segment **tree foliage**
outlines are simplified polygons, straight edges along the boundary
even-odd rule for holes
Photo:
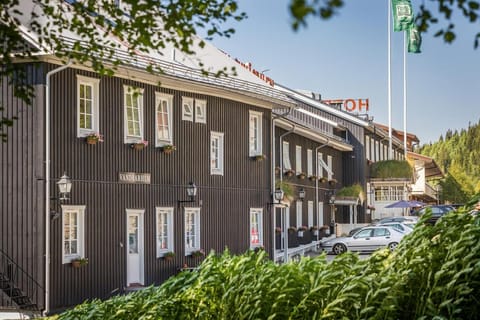
[[[445,134],[445,138],[433,143],[422,146],[419,152],[434,158],[445,174],[446,172],[446,179],[440,182],[443,191],[441,195],[442,199],[450,202],[459,203],[463,202],[474,194],[480,192],[480,121],[475,125],[469,125],[468,129],[463,129],[459,132],[448,129]]]
[[[243,20],[247,15],[239,10],[236,0],[188,0],[166,1],[146,0],[142,1],[130,0],[121,0],[122,7],[115,6],[112,0],[61,1],[53,0],[37,0],[29,1],[7,0],[2,2],[2,9],[0,13],[0,37],[2,41],[0,48],[1,67],[0,72],[0,81],[14,86],[14,96],[29,105],[33,95],[33,87],[26,82],[27,77],[22,65],[13,62],[23,58],[28,60],[35,59],[33,46],[25,46],[25,41],[18,25],[22,25],[35,32],[44,50],[50,52],[63,59],[89,65],[100,74],[112,75],[116,67],[124,62],[125,57],[119,58],[116,53],[122,44],[128,47],[128,53],[132,58],[143,53],[154,52],[161,54],[168,45],[190,54],[195,41],[201,48],[205,43],[196,36],[198,31],[203,30],[209,37],[218,36],[230,37],[235,30],[221,27],[229,20]],[[13,124],[17,116],[4,113],[4,106],[0,105],[0,137],[5,142],[7,138],[6,129]],[[73,34],[77,38],[69,46],[65,45],[64,34]],[[158,66],[152,63],[145,67],[149,72],[161,72]],[[112,37],[104,37],[105,34],[113,35],[118,41],[112,41]]]
[[[416,23],[420,32],[425,33],[431,28],[436,27],[434,37],[440,37],[447,43],[451,43],[456,39],[455,25],[452,21],[453,14],[456,12],[461,14],[465,20],[471,23],[479,22],[480,8],[480,4],[478,1],[454,0],[430,0],[430,5],[425,5],[424,1],[416,14]],[[325,0],[321,1],[315,0],[291,0],[290,10],[293,20],[292,25],[295,31],[302,27],[306,27],[309,16],[319,17],[322,19],[328,19],[333,17],[340,12],[341,8],[345,5],[346,0]],[[474,48],[478,47],[480,39],[480,31],[474,35]],[[438,26],[442,18],[444,19],[442,25]],[[431,10],[431,6],[437,8]]]
[[[20,57],[32,60],[32,47],[26,46],[17,25],[27,22],[27,27],[38,33],[38,40],[47,51],[53,52],[60,57],[89,65],[99,74],[112,74],[116,66],[123,62],[114,55],[120,42],[127,44],[130,56],[147,52],[161,52],[169,44],[186,53],[191,53],[196,33],[201,29],[210,37],[219,36],[229,37],[235,30],[221,27],[230,19],[241,20],[246,19],[246,14],[239,11],[238,0],[184,0],[168,1],[146,0],[121,0],[121,9],[110,0],[59,1],[55,0],[3,0],[0,12],[0,38],[2,42],[0,49],[0,84],[5,83],[14,86],[14,96],[29,105],[34,95],[32,86],[27,83],[24,68],[12,62]],[[449,25],[439,29],[434,36],[442,37],[448,44],[456,38],[454,26],[451,22],[452,12],[457,11],[472,23],[478,21],[480,7],[478,1],[452,0],[430,0],[434,4],[439,4],[434,14],[426,5],[421,5],[417,20],[420,32],[425,32],[439,21],[438,15],[445,18]],[[326,20],[336,15],[345,3],[345,0],[290,0],[290,11],[292,18],[292,28],[296,30],[307,26],[307,20],[311,16]],[[7,138],[7,127],[12,126],[17,116],[6,112],[4,106],[0,104],[0,138],[5,142]],[[66,47],[61,35],[65,30],[84,38]],[[151,64],[145,67],[149,72],[162,72],[157,66]],[[118,38],[119,42],[114,42],[108,37],[104,37],[103,33],[111,34]],[[19,6],[20,2],[31,5],[29,10]],[[475,48],[480,38],[480,32],[475,35]],[[224,75],[228,71],[220,70],[217,75]]]

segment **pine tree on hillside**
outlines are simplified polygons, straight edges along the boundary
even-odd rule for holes
[[[446,178],[440,183],[443,188],[442,200],[456,203],[463,202],[474,194],[480,192],[480,119],[478,123],[473,125],[470,122],[467,129],[455,130],[448,129],[445,134],[440,136],[439,141],[424,145],[420,148],[419,153],[432,157],[446,174]]]

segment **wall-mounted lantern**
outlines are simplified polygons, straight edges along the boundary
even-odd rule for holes
[[[303,201],[305,199],[306,193],[304,189],[303,188],[299,190],[298,197],[300,201]]]
[[[188,186],[187,185],[186,190],[187,196],[191,199],[187,200],[178,200],[178,207],[180,207],[181,203],[195,202],[195,198],[197,194],[197,187],[194,182],[190,182]]]
[[[57,183],[58,189],[59,187],[59,192],[61,196],[59,199],[60,201],[61,202],[69,200],[69,197],[68,197],[70,193],[72,185],[71,179],[64,173],[64,174]]]
[[[50,200],[55,201],[62,203],[69,200],[69,196],[71,191],[72,186],[72,182],[70,178],[64,173],[63,175],[57,183],[59,193],[60,197],[54,197],[50,198]],[[60,214],[55,209],[56,205],[54,205],[52,210],[52,205],[50,208],[50,216],[52,220],[58,218]]]
[[[284,192],[281,188],[277,188],[274,193],[274,197],[275,201],[279,203],[283,200],[284,196]]]

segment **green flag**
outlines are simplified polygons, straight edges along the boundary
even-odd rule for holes
[[[413,12],[410,0],[392,0],[392,6],[394,22],[394,31],[404,31],[409,29],[409,27],[413,22]]]
[[[420,48],[421,44],[421,36],[415,24],[412,24],[408,30],[406,31],[407,33],[407,51],[411,53],[419,53],[421,52]]]

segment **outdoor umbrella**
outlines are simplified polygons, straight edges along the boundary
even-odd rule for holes
[[[424,206],[425,204],[422,202],[414,200],[409,201],[405,200],[402,200],[395,202],[384,207],[387,208],[407,208]]]

